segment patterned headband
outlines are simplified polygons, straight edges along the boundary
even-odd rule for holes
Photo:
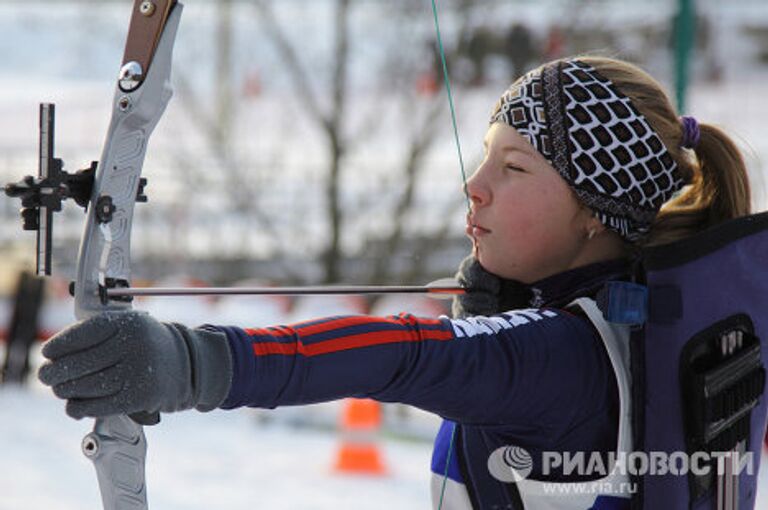
[[[593,210],[602,223],[629,241],[641,239],[648,231],[662,204],[684,185],[679,169],[659,137],[627,98],[608,80],[587,64],[578,60],[567,60],[552,63],[526,75],[503,94],[492,113],[491,123],[502,121],[513,127],[539,151],[568,183],[582,202]]]

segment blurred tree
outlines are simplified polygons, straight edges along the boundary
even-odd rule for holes
[[[271,1],[253,0],[254,24],[279,57],[280,67],[272,71],[271,83],[286,82],[292,93],[279,95],[282,111],[300,112],[295,122],[312,131],[312,139],[321,143],[322,167],[321,184],[313,188],[301,183],[304,193],[313,192],[322,206],[323,245],[315,255],[300,249],[309,220],[317,221],[318,212],[294,216],[302,220],[281,229],[287,211],[265,208],[257,197],[269,192],[268,185],[275,176],[246,174],[245,169],[274,173],[298,148],[288,143],[291,153],[275,151],[267,165],[263,153],[238,147],[240,116],[244,88],[235,86],[232,54],[236,51],[231,0],[217,3],[215,40],[214,109],[204,100],[205,95],[182,65],[174,69],[180,99],[219,169],[231,185],[227,190],[229,208],[250,220],[243,227],[273,239],[279,250],[273,257],[282,262],[279,273],[271,276],[284,281],[313,281],[334,282],[353,279],[362,282],[422,281],[430,277],[425,253],[437,251],[449,237],[447,225],[457,216],[442,210],[432,216],[442,217],[442,223],[417,234],[413,224],[419,187],[431,185],[422,177],[429,166],[428,156],[449,117],[441,82],[427,95],[419,84],[420,73],[435,62],[433,51],[412,52],[408,48],[423,47],[424,28],[413,29],[413,4],[395,1],[386,6],[388,35],[368,34],[354,28],[356,10],[372,7],[347,0],[328,1],[331,30],[317,31],[331,40],[319,42],[315,33],[311,49]],[[351,174],[373,170],[359,167],[363,165],[392,167],[389,175],[371,175],[382,184],[348,189]],[[204,173],[210,171],[180,152],[177,163],[190,187],[206,181]],[[359,71],[360,54],[372,45],[384,49],[366,64],[366,73],[375,73],[382,78],[361,80],[352,74]],[[460,211],[462,201],[457,180],[455,197],[447,199],[449,211]],[[294,265],[303,256],[312,256],[317,262],[316,271]],[[270,98],[269,84],[259,84],[259,99]],[[375,208],[376,221],[366,226],[362,220]],[[285,204],[294,209],[309,208],[306,204]],[[402,154],[398,162],[390,163],[392,154]],[[378,139],[387,140],[387,150],[377,144]],[[469,4],[462,1],[455,10],[467,9]],[[413,242],[416,235],[425,237],[426,242]],[[432,207],[446,207],[444,198]],[[381,37],[372,43],[363,39],[369,37]],[[243,73],[248,81],[253,71]],[[247,231],[242,234],[245,243],[249,236]],[[424,10],[424,21],[431,21]]]

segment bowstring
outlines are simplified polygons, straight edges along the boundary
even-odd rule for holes
[[[441,63],[444,85],[446,90],[451,116],[454,137],[459,161],[462,180],[462,187],[466,202],[468,213],[471,208],[467,184],[467,179],[457,124],[457,120],[446,60],[441,34],[436,0],[431,0],[432,9],[436,34],[436,40]]]
[[[446,463],[441,486],[439,502],[437,510],[441,510],[443,504],[445,492],[447,484],[449,467],[455,440],[456,430],[456,423],[452,421],[452,429],[450,437],[449,446],[448,451],[446,457]]]
[[[441,34],[436,0],[431,0],[432,9],[436,34],[436,40],[442,67],[443,79],[450,109],[454,137],[459,161],[462,180],[462,187],[466,203],[468,213],[471,212],[471,207],[467,184],[466,172],[463,158],[457,124],[456,115],[444,49]],[[441,486],[439,502],[437,509],[442,510],[447,483],[449,468],[455,442],[456,431],[457,425],[453,422],[451,431],[448,451],[446,455],[445,467]]]

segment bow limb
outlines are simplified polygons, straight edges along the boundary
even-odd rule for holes
[[[115,93],[112,116],[99,165],[96,170],[84,233],[80,245],[74,289],[76,315],[80,320],[101,312],[118,312],[130,309],[130,298],[108,297],[106,289],[130,286],[130,235],[135,201],[143,199],[141,172],[149,138],[173,93],[170,78],[173,47],[183,5],[173,0],[135,1],[123,62]],[[92,460],[96,469],[104,510],[129,508],[139,510],[147,508],[145,473],[146,441],[141,424],[157,424],[160,415],[138,415],[97,418],[93,431],[82,440],[83,453]]]

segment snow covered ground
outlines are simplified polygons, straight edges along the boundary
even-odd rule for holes
[[[379,436],[379,443],[389,474],[383,477],[341,475],[331,470],[341,441],[334,427],[341,410],[340,402],[312,406],[285,408],[272,411],[243,409],[208,413],[188,412],[164,416],[160,425],[144,429],[148,440],[147,480],[151,507],[158,510],[199,510],[219,507],[224,510],[267,509],[337,510],[430,509],[429,490],[431,440],[439,424],[438,417],[410,408],[385,405],[383,433]],[[0,385],[0,510],[77,510],[101,508],[95,470],[79,450],[82,437],[92,429],[93,420],[74,421],[64,414],[64,404],[33,378],[28,388]],[[756,509],[768,509],[768,450],[763,455]],[[31,361],[36,367],[43,360],[36,348]]]
[[[408,441],[383,438],[380,444],[391,474],[383,478],[334,474],[331,468],[338,443],[337,435],[331,431],[298,429],[280,423],[261,424],[252,410],[205,413],[190,412],[164,416],[161,425],[145,429],[149,445],[147,477],[151,507],[160,510],[191,510],[217,508],[226,510],[265,509],[340,510],[429,509],[429,463],[431,446],[428,441]],[[0,510],[77,510],[101,508],[95,475],[91,464],[80,452],[80,441],[92,426],[92,420],[74,421],[64,415],[63,404],[40,386],[35,385],[30,389],[0,387]],[[764,455],[757,509],[768,508],[768,456]]]
[[[147,480],[150,507],[160,510],[191,510],[217,508],[232,510],[255,509],[422,509],[429,508],[429,465],[431,445],[427,441],[383,440],[381,447],[391,474],[384,477],[339,475],[331,470],[339,439],[334,431],[309,431],[278,424],[260,424],[252,410],[205,413],[191,412],[164,416],[161,425],[146,429],[148,444]],[[63,403],[36,384],[31,390],[0,387],[0,510],[77,510],[101,508],[95,473],[90,463],[80,452],[80,440],[92,427],[92,420],[75,421],[64,416]]]

